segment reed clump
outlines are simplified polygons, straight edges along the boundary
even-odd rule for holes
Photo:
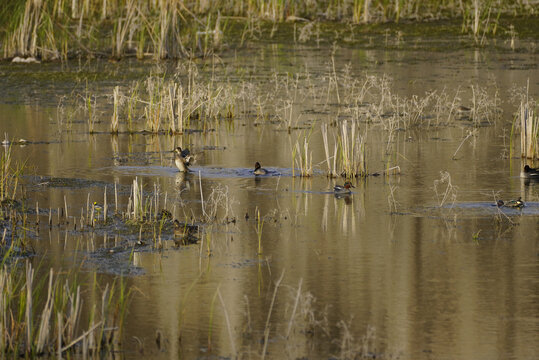
[[[236,105],[240,95],[230,85],[224,84],[218,85],[212,82],[205,82],[189,69],[188,80],[181,81],[179,74],[171,79],[167,79],[163,76],[150,76],[144,81],[131,84],[125,93],[129,95],[123,95],[119,87],[115,87],[112,94],[113,104],[113,113],[111,119],[111,133],[118,133],[121,128],[128,133],[143,132],[157,134],[182,134],[193,123],[198,124],[200,128],[205,129],[210,127],[207,122],[234,117]]]
[[[163,212],[166,210],[159,210],[162,209],[160,204],[161,194],[157,185],[158,184],[154,184],[154,191],[149,195],[145,197],[143,183],[136,177],[133,181],[126,211],[123,216],[130,224],[158,223],[163,217]],[[166,193],[165,196],[165,202],[163,208],[166,208]]]
[[[309,147],[309,143],[311,132],[307,134],[304,132],[297,140],[293,148],[292,154],[293,162],[293,175],[295,175],[295,166],[299,167],[300,177],[309,177],[313,175],[313,163],[312,152]]]
[[[529,79],[525,87],[514,86],[510,91],[511,102],[515,105],[517,109],[515,113],[510,137],[511,141],[510,148],[513,149],[513,140],[518,129],[520,128],[520,140],[521,158],[534,159],[539,158],[539,117],[537,113],[539,108],[537,100],[529,95]]]
[[[359,126],[357,123],[350,123],[348,121],[344,121],[341,125],[338,137],[339,148],[338,159],[338,164],[341,176],[348,178],[357,177],[365,177],[369,174],[367,172],[366,155],[366,139],[367,135],[366,131],[361,134]]]
[[[5,147],[0,158],[0,217],[3,221],[0,224],[0,257],[3,265],[6,261],[19,256],[27,256],[33,253],[33,249],[28,245],[27,238],[27,233],[31,225],[28,218],[28,209],[25,208],[25,202],[21,200],[20,183],[25,167],[25,163],[17,162],[13,160],[12,145]]]
[[[328,139],[328,124],[322,124],[321,128],[321,132],[323,139],[325,154],[326,158],[325,162],[326,162],[328,168],[327,173],[328,177],[337,177],[338,172],[337,171],[338,147],[338,142],[334,135],[334,144],[333,153],[330,152],[329,144]]]
[[[186,4],[173,0],[165,0],[150,2],[135,0],[87,0],[83,2],[56,0],[24,0],[10,2],[0,17],[8,26],[1,34],[4,46],[4,57],[24,56],[39,57],[46,60],[51,60],[71,57],[82,53],[92,57],[108,49],[107,55],[117,59],[127,56],[136,55],[139,59],[148,56],[159,59],[185,57],[192,56],[197,48],[195,33],[209,26],[217,33],[221,31],[215,17],[207,17],[207,23],[202,22],[189,7],[190,3]],[[219,42],[219,36],[213,36],[206,41],[206,47],[213,49],[214,45],[210,41]],[[187,50],[186,43],[191,45],[191,51]]]
[[[6,147],[0,158],[0,203],[9,200],[13,201],[17,198],[21,175],[22,175],[24,168],[24,163],[13,162],[12,154],[12,145]]]
[[[103,291],[99,291],[94,281],[94,292],[100,293],[100,299],[96,303],[87,305],[90,315],[83,325],[82,315],[84,306],[81,296],[81,285],[52,270],[42,277],[37,277],[31,263],[27,261],[24,270],[4,265],[0,268],[0,282],[2,290],[0,305],[0,352],[7,355],[32,357],[39,356],[61,356],[65,354],[88,356],[119,350],[127,306],[131,294],[124,283],[107,284]]]
[[[539,115],[537,114],[537,110],[532,107],[529,102],[521,102],[518,114],[520,120],[521,134],[521,154],[522,158],[535,159],[539,158]]]

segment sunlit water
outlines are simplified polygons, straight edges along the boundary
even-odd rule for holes
[[[228,210],[218,209],[219,223],[203,224],[200,244],[175,248],[172,233],[162,234],[163,250],[153,249],[153,233],[140,234],[145,245],[134,247],[139,235],[126,235],[113,226],[82,232],[55,226],[50,231],[44,214],[41,231],[31,239],[38,254],[30,260],[44,268],[79,268],[81,279],[91,279],[95,271],[103,283],[123,275],[133,291],[126,323],[122,357],[131,358],[211,358],[215,356],[257,358],[265,351],[268,358],[345,358],[358,354],[387,358],[418,359],[533,359],[539,357],[538,324],[538,225],[539,207],[538,184],[521,181],[518,136],[510,143],[512,115],[516,105],[510,101],[510,88],[529,86],[529,95],[536,98],[539,92],[538,54],[471,49],[431,52],[404,45],[402,51],[365,50],[342,47],[334,51],[337,72],[350,63],[350,75],[366,73],[393,77],[392,90],[402,96],[424,95],[426,91],[463,88],[462,103],[469,104],[469,85],[497,84],[504,112],[501,121],[482,127],[457,150],[472,127],[464,121],[434,129],[399,130],[388,141],[388,132],[374,126],[368,127],[367,153],[371,173],[399,164],[402,174],[357,180],[351,197],[335,197],[331,189],[343,179],[327,179],[324,150],[319,124],[344,117],[333,90],[328,104],[331,49],[284,45],[262,45],[242,51],[224,53],[214,71],[211,64],[199,71],[216,74],[216,81],[249,81],[255,88],[272,90],[272,77],[310,73],[317,94],[296,107],[293,114],[302,129],[287,132],[284,126],[256,118],[256,105],[246,103],[233,120],[215,122],[213,131],[174,136],[88,134],[85,120],[80,114],[69,123],[59,120],[57,104],[75,88],[84,89],[84,77],[109,103],[112,86],[143,78],[158,68],[156,64],[118,63],[20,65],[2,64],[1,130],[12,139],[25,138],[33,143],[13,148],[15,158],[27,161],[26,191],[29,205],[38,202],[41,209],[59,209],[67,202],[70,215],[78,217],[89,201],[103,202],[105,188],[111,212],[115,210],[114,183],[119,191],[119,211],[125,211],[133,179],[141,178],[148,196],[158,187],[161,203],[179,219],[202,219],[202,204],[217,190],[227,199]],[[313,128],[310,144],[316,169],[312,178],[293,177],[292,147],[301,133]],[[171,150],[179,144],[200,153],[190,175],[179,174],[173,164]],[[497,208],[494,199],[515,199],[520,196],[528,205],[522,209]],[[112,109],[105,106],[98,129],[107,131]],[[266,176],[252,176],[255,160],[272,172]],[[260,255],[257,231],[257,211],[263,219]],[[444,198],[448,183],[438,181],[448,172],[453,197]],[[155,343],[157,332],[165,339],[160,350]],[[300,78],[298,92],[308,92]],[[174,71],[175,64],[165,64],[169,73]],[[269,330],[267,348],[264,341],[266,326]]]

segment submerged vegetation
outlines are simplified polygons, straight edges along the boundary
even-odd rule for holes
[[[131,0],[6,0],[0,12],[0,39],[4,58],[23,57],[38,57],[44,60],[65,59],[82,55],[90,57],[105,56],[118,59],[127,56],[135,56],[140,59],[147,57],[158,59],[205,56],[222,47],[224,36],[228,34],[243,43],[245,38],[261,31],[260,24],[270,23],[269,36],[272,37],[280,23],[294,21],[308,24],[301,27],[297,40],[302,42],[312,37],[317,22],[328,21],[357,24],[457,18],[462,20],[461,31],[472,34],[476,42],[482,44],[486,34],[496,34],[500,26],[499,21],[501,14],[536,16],[538,8],[526,1],[509,0],[505,1],[458,1],[454,0],[436,1],[404,0],[392,1],[372,0],[350,1],[222,1],[214,2],[198,0],[188,1],[163,0],[155,1]],[[515,32],[514,27],[506,31],[513,39]]]

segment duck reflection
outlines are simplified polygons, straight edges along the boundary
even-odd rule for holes
[[[352,197],[351,193],[346,193],[348,194],[334,194],[335,199],[342,199],[346,205],[351,205],[352,203]]]
[[[180,193],[184,191],[190,191],[191,185],[191,177],[187,174],[189,173],[181,172],[177,172],[175,178],[175,184],[176,190],[179,194]]]

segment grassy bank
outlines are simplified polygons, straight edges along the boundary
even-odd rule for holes
[[[499,32],[499,20],[501,16],[537,16],[537,8],[527,2],[517,1],[455,1],[383,0],[285,1],[281,0],[257,1],[187,1],[165,0],[6,0],[0,11],[0,35],[2,50],[2,58],[10,59],[16,56],[29,57],[38,57],[44,60],[65,59],[76,56],[121,58],[127,56],[135,56],[140,59],[149,57],[158,59],[205,56],[220,48],[225,38],[230,37],[232,41],[243,43],[246,37],[253,36],[266,24],[271,24],[271,31],[267,35],[271,37],[281,23],[297,22],[303,24],[329,22],[351,26],[359,24],[393,23],[448,19],[460,19],[462,32],[472,34],[475,39]]]

